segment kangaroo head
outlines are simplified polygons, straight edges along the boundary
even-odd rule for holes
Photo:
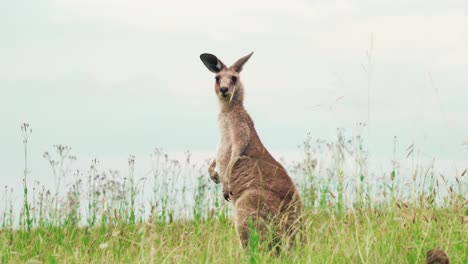
[[[215,77],[215,91],[217,96],[221,103],[235,104],[238,103],[242,104],[243,100],[243,86],[240,80],[240,75],[239,75],[243,68],[243,66],[249,59],[253,53],[253,52],[239,59],[230,67],[226,67],[225,64],[214,55],[206,53],[201,54],[200,57],[205,66],[212,72],[216,74]]]

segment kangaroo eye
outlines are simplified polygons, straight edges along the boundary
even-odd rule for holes
[[[234,84],[235,82],[236,84],[237,78],[236,76],[232,76],[231,79],[231,80]]]
[[[217,76],[215,78],[217,84],[219,82],[220,78],[221,77]]]

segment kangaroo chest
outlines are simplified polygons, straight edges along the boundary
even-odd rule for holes
[[[229,162],[231,155],[232,144],[230,127],[229,116],[226,114],[220,114],[218,121],[219,128],[220,132],[220,142],[218,148],[217,159],[217,163],[219,167],[219,172],[223,175],[226,168]]]

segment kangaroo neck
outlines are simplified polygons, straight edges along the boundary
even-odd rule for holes
[[[221,114],[227,114],[231,112],[244,111],[245,111],[244,107],[242,102],[232,100],[234,101],[220,101]]]

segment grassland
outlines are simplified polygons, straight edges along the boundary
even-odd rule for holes
[[[6,263],[38,262],[51,263],[81,263],[85,262],[102,263],[130,262],[139,263],[424,263],[426,251],[435,247],[440,247],[446,251],[453,263],[467,263],[467,242],[468,232],[466,226],[461,220],[463,212],[459,209],[421,209],[404,207],[391,210],[360,210],[338,214],[324,210],[311,211],[305,216],[306,222],[304,233],[305,242],[277,256],[264,252],[252,247],[245,251],[240,248],[231,221],[217,218],[197,221],[177,221],[170,223],[149,223],[129,224],[124,222],[100,227],[85,227],[65,226],[36,228],[30,231],[20,230],[3,230],[0,236],[2,242],[1,251],[1,262]]]
[[[134,175],[134,157],[129,157],[129,174],[121,178],[116,171],[100,171],[99,161],[93,160],[88,171],[71,173],[67,169],[75,159],[70,147],[57,144],[50,153],[44,153],[44,158],[51,164],[55,185],[51,188],[31,187],[28,166],[28,144],[30,129],[25,123],[22,128],[24,139],[25,165],[23,179],[23,199],[20,212],[15,212],[10,189],[6,187],[4,193],[4,205],[0,215],[0,263],[267,263],[424,263],[427,250],[439,247],[447,253],[452,263],[468,263],[468,204],[466,198],[466,169],[454,176],[438,175],[435,168],[414,167],[406,173],[399,169],[398,158],[394,157],[392,170],[375,181],[368,170],[367,153],[360,136],[348,138],[340,131],[336,142],[313,141],[308,137],[302,146],[303,158],[289,169],[299,187],[305,207],[301,228],[295,245],[279,254],[269,251],[255,235],[251,236],[249,248],[240,248],[230,216],[230,204],[222,199],[219,188],[209,181],[205,165],[190,164],[190,154],[184,162],[172,160],[158,149],[151,155],[152,165],[151,177],[142,179]],[[331,155],[329,167],[321,167],[319,156]],[[351,173],[347,172],[345,164],[348,158],[355,162]],[[402,184],[405,173],[413,182]],[[412,158],[413,152],[410,146],[406,158]]]

